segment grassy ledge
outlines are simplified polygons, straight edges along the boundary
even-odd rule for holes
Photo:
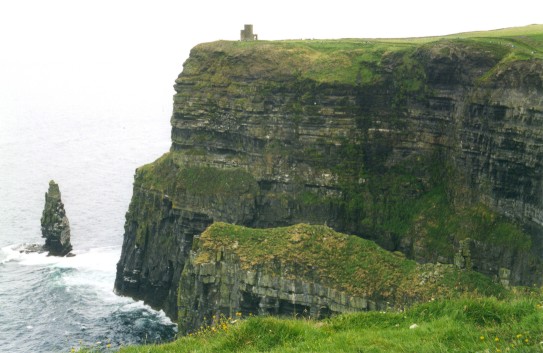
[[[382,301],[388,301],[399,308],[417,301],[424,301],[439,297],[452,298],[463,292],[500,296],[505,294],[503,287],[494,283],[488,278],[476,272],[456,270],[452,265],[419,264],[400,255],[384,250],[373,242],[357,237],[339,233],[326,226],[301,224],[292,226],[266,229],[255,229],[218,222],[207,228],[200,237],[195,262],[205,263],[215,259],[217,252],[225,250],[237,254],[242,269],[249,270],[257,269],[269,273],[278,271],[277,264],[291,268],[296,268],[296,273],[281,273],[276,275],[304,280],[311,282],[316,281],[332,288],[343,291],[352,295]]]

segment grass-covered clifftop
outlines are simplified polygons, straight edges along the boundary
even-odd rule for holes
[[[428,48],[437,53],[446,54],[450,58],[470,52],[495,61],[492,71],[497,71],[506,64],[517,60],[543,59],[543,25],[530,25],[530,26],[489,31],[461,33],[452,35],[418,38],[386,39],[291,40],[279,41],[223,41],[200,44],[192,51],[197,58],[208,54],[217,59],[213,68],[204,74],[210,79],[200,81],[198,85],[232,85],[236,79],[249,75],[279,79],[283,76],[297,75],[301,79],[323,84],[372,85],[383,79],[381,71],[382,67],[389,60],[403,60],[403,72],[398,72],[398,78],[408,79],[405,83],[407,90],[417,90],[422,83],[415,76],[423,63],[414,61],[408,57],[413,51]],[[185,73],[191,75],[194,69],[201,73],[197,65],[199,61],[188,61],[184,69]],[[221,59],[221,53],[236,58],[241,65],[233,66],[231,61]],[[481,72],[479,77],[483,82],[492,72]]]

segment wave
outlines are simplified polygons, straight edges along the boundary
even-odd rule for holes
[[[98,247],[74,252],[75,257],[57,257],[49,256],[45,253],[27,253],[21,252],[28,244],[16,244],[0,248],[0,316],[13,317],[10,321],[0,322],[0,341],[24,333],[28,339],[15,339],[16,343],[0,349],[8,348],[12,352],[40,352],[61,351],[67,347],[78,347],[82,341],[84,346],[94,345],[98,342],[108,342],[113,347],[134,344],[163,342],[173,339],[177,331],[176,325],[162,311],[158,312],[142,302],[116,295],[113,290],[117,262],[120,256],[120,247]]]
[[[17,261],[21,258],[21,254],[17,249],[16,251],[17,246],[13,245],[12,245],[0,248],[0,265],[3,264],[13,261]]]
[[[88,250],[71,251],[76,256],[68,257],[64,257],[48,256],[46,252],[28,251],[26,250],[37,245],[33,244],[23,243],[10,245],[0,248],[0,264],[11,262],[18,262],[22,265],[33,266],[41,266],[45,265],[76,268],[79,269],[88,269],[102,271],[115,271],[115,266],[120,256],[121,248],[116,246],[92,248]]]
[[[101,296],[110,301],[121,301],[126,298],[116,296],[113,292],[113,283],[115,278],[116,264],[120,256],[121,251],[120,247],[110,247],[92,248],[88,250],[78,251],[73,251],[74,257],[63,257],[47,256],[47,252],[31,252],[27,253],[23,250],[28,249],[29,244],[16,244],[0,248],[0,264],[5,264],[14,262],[22,266],[41,268],[49,270],[50,275],[50,279],[56,281],[57,285],[66,286],[69,291],[80,287],[100,292]]]
[[[74,257],[65,257],[47,256],[46,252],[40,253],[36,252],[26,253],[22,250],[26,249],[29,244],[24,243],[11,245],[0,248],[0,264],[14,262],[19,265],[32,267],[49,269],[49,280],[55,281],[57,285],[64,286],[69,290],[84,289],[87,294],[90,286],[99,292],[101,299],[118,302],[123,305],[118,309],[123,312],[134,311],[151,311],[156,313],[156,318],[166,325],[172,325],[171,321],[162,310],[157,311],[140,301],[134,301],[133,299],[116,295],[113,290],[113,284],[116,272],[116,265],[121,253],[121,248],[117,246],[101,247],[92,248],[88,250],[73,251]]]

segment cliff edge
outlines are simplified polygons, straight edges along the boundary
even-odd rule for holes
[[[189,263],[194,237],[217,221],[257,228],[281,227],[299,223],[325,224],[332,229],[370,239],[390,251],[400,251],[419,262],[455,263],[509,284],[541,284],[543,207],[543,26],[537,25],[518,29],[406,40],[366,40],[219,42],[200,44],[193,49],[176,82],[172,120],[172,145],[169,153],[136,171],[133,197],[127,214],[122,254],[117,267],[116,292],[145,301],[175,319],[178,313],[177,292],[183,270]]]

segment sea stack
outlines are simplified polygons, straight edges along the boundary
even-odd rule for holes
[[[72,249],[70,241],[70,228],[69,223],[61,198],[60,190],[58,184],[51,180],[49,183],[49,188],[45,195],[45,204],[41,219],[41,225],[42,237],[46,238],[44,249],[49,251],[49,255],[58,256],[66,256]]]

